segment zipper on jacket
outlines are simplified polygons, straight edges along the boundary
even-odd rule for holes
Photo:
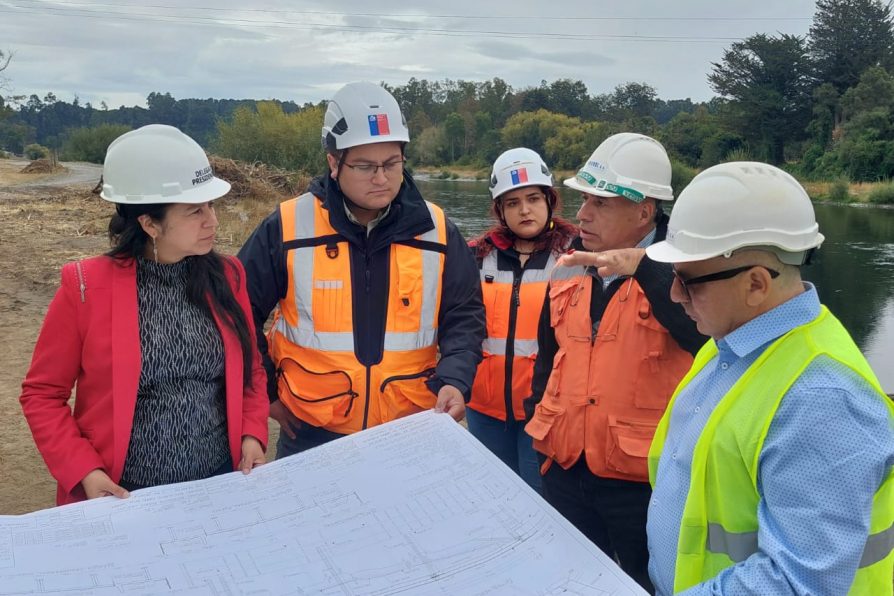
[[[506,415],[506,426],[512,426],[516,423],[512,400],[513,396],[514,348],[514,342],[517,324],[518,309],[520,305],[520,288],[523,275],[530,258],[525,264],[518,267],[513,266],[513,279],[511,295],[505,354],[504,395],[504,404]]]
[[[370,393],[371,371],[371,367],[367,365],[366,367],[366,385],[365,394],[366,392],[365,401],[363,418],[362,425],[362,429],[366,429],[368,426],[368,416],[370,401]]]
[[[395,375],[384,379],[379,388],[380,392],[384,392],[386,386],[392,382],[402,380],[410,380],[422,377],[431,377],[435,372],[437,368],[429,368],[417,373],[411,374]]]
[[[371,289],[371,274],[370,270],[371,264],[371,259],[368,237],[364,248],[365,276],[365,294],[364,298],[367,308],[367,321],[372,320],[370,295]],[[370,389],[371,373],[371,365],[366,364],[366,380],[364,412],[361,429],[366,429],[368,426],[368,418],[371,395]]]

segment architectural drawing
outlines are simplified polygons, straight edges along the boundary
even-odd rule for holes
[[[137,491],[126,501],[110,497],[19,516],[0,516],[0,594],[51,594],[61,596],[95,596],[139,594],[216,595],[500,595],[637,595],[645,593],[613,563],[449,416],[426,412],[360,433],[262,467],[245,476],[239,473],[194,482]]]

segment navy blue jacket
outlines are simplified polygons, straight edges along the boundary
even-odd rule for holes
[[[390,245],[396,241],[410,240],[435,227],[422,197],[409,174],[405,173],[403,183],[385,218],[374,227],[367,237],[366,228],[350,221],[344,207],[345,199],[336,182],[326,175],[314,179],[307,190],[323,201],[323,207],[328,210],[330,223],[350,244],[355,354],[362,365],[372,366],[380,362],[383,355],[389,281]],[[457,387],[469,399],[470,391],[481,356],[481,346],[486,333],[485,318],[477,265],[462,235],[452,222],[446,218],[447,241],[438,326],[439,361],[435,373],[427,383],[435,395],[445,383]],[[255,230],[237,254],[247,273],[248,291],[258,335],[258,343],[268,377],[268,392],[271,402],[277,400],[275,368],[269,356],[266,339],[262,330],[272,310],[285,295],[290,282],[286,264],[289,246],[284,246],[280,212],[277,208]]]

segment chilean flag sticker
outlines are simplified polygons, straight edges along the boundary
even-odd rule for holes
[[[371,136],[389,135],[390,131],[387,114],[370,114],[368,118],[370,133]]]
[[[509,171],[513,185],[516,185],[528,182],[527,172],[525,168],[518,169]]]

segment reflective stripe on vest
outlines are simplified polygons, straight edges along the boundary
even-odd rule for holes
[[[538,351],[538,343],[536,339],[530,340],[523,340],[515,339],[513,343],[515,356],[528,358],[536,355]],[[487,337],[482,344],[483,351],[495,355],[506,356],[507,340]]]
[[[292,275],[294,281],[296,307],[299,315],[297,326],[289,325],[283,316],[276,320],[276,330],[283,334],[289,341],[299,346],[314,350],[340,352],[354,352],[354,337],[352,331],[340,332],[320,332],[314,329],[313,319],[314,251],[310,249],[298,249],[294,257]],[[423,267],[423,280],[422,303],[419,330],[415,332],[385,332],[384,351],[406,351],[432,346],[437,342],[437,313],[439,280],[434,278],[440,271],[440,254],[433,251],[422,251]],[[315,229],[315,213],[317,200],[311,193],[300,196],[295,207],[295,240],[310,239],[318,236]],[[419,236],[419,240],[436,243],[440,242],[437,224],[433,229]],[[439,221],[434,212],[432,205],[425,202],[433,221]]]
[[[485,290],[491,284],[504,284],[510,286],[515,282],[514,272],[510,270],[498,270],[498,250],[493,250],[483,258],[480,270],[482,286]],[[545,284],[549,281],[551,273],[556,264],[557,259],[555,254],[551,253],[543,269],[525,269],[521,278],[521,285],[540,284],[544,286],[543,292],[545,295]],[[483,351],[495,355],[506,356],[507,337],[496,334],[489,321],[488,328],[488,336],[484,341],[482,347]],[[536,355],[538,350],[537,337],[519,339],[517,331],[513,343],[515,356],[528,358]],[[535,304],[533,309],[530,304],[523,304],[526,313],[536,311],[538,315],[542,306],[542,300],[539,305]],[[510,304],[495,304],[496,308],[511,308]],[[519,311],[519,317],[525,314]]]
[[[724,569],[742,561],[758,551],[758,508],[760,496],[757,490],[758,461],[768,429],[781,401],[792,385],[815,358],[821,355],[834,359],[873,386],[894,420],[894,406],[884,393],[867,362],[843,326],[826,308],[822,306],[820,314],[814,321],[791,330],[765,350],[714,408],[692,454],[691,480],[681,522],[673,591],[680,592],[714,577]],[[888,476],[874,495],[869,532],[850,594],[892,594],[892,574],[894,570],[894,470],[889,470]],[[699,352],[690,371],[681,382],[658,427],[649,454],[650,481],[655,485],[660,459],[677,397],[699,372],[715,359],[718,352],[715,341],[709,341]]]
[[[707,550],[715,553],[727,555],[734,563],[742,562],[752,555],[758,552],[758,532],[744,532],[738,533],[728,532],[719,524],[709,522],[708,527]],[[865,545],[858,568],[868,567],[881,561],[894,550],[894,524],[886,530],[869,536]]]

